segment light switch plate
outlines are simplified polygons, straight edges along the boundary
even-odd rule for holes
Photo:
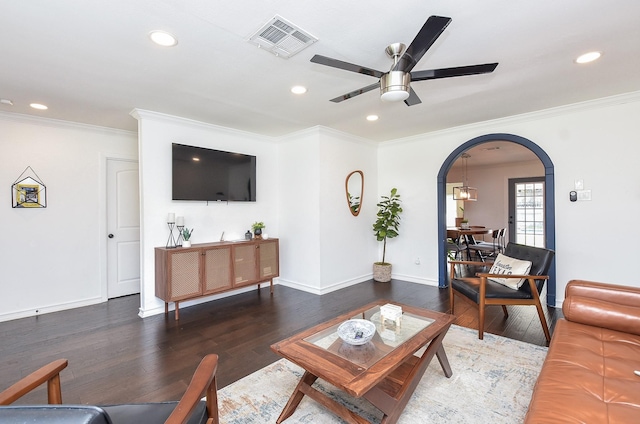
[[[584,188],[584,184],[582,179],[578,179],[574,181],[575,189],[576,190],[583,190]]]
[[[577,193],[577,200],[580,201],[591,201],[591,190],[578,190]]]

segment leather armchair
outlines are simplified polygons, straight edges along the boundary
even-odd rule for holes
[[[202,359],[180,401],[172,402],[96,406],[82,405],[62,405],[60,373],[68,364],[67,359],[59,359],[48,364],[14,384],[0,393],[0,422],[7,424],[19,423],[76,424],[140,424],[149,423],[184,424],[218,424],[216,374],[219,356],[211,353]],[[48,405],[11,405],[16,400],[45,383],[47,383]],[[206,395],[206,400],[200,400]]]
[[[503,254],[509,257],[533,262],[528,275],[497,275],[489,274],[492,264],[478,261],[450,261],[450,274],[449,289],[450,313],[454,313],[454,294],[479,306],[479,339],[483,339],[485,314],[485,308],[489,305],[501,305],[506,319],[508,315],[506,305],[535,305],[548,343],[551,338],[540,300],[540,295],[548,278],[547,274],[555,254],[552,250],[517,244],[509,242]],[[517,291],[490,280],[491,277],[520,279],[525,278],[525,282]]]

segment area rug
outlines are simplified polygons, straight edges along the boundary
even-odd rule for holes
[[[432,361],[398,422],[402,424],[417,423],[521,423],[526,413],[533,387],[547,353],[547,348],[485,333],[484,340],[478,340],[477,331],[453,325],[450,329],[443,342],[453,373],[452,378],[446,378],[436,358]],[[220,422],[224,424],[275,423],[278,417],[303,373],[302,369],[286,360],[282,359],[224,388],[219,391]],[[375,424],[381,421],[382,413],[365,400],[354,398],[319,379],[313,386]],[[284,424],[305,423],[342,423],[342,420],[306,396],[293,415]]]

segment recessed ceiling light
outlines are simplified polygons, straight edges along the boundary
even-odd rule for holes
[[[196,162],[200,161],[200,158],[198,157],[193,157],[192,160]]]
[[[371,114],[373,115],[369,115],[365,118],[369,121],[374,122],[372,121],[377,121],[379,118],[379,116],[377,115]]]
[[[5,98],[1,99],[0,98],[0,103],[3,104],[11,106],[13,106],[13,101],[9,99],[3,99]]]
[[[149,33],[150,39],[155,43],[161,46],[167,47],[171,47],[177,45],[177,41],[176,37],[169,33],[164,31],[153,31]]]
[[[295,94],[303,94],[307,92],[307,88],[303,86],[297,85],[298,86],[294,86],[291,88],[291,92]]]
[[[30,106],[31,107],[35,109],[42,110],[47,110],[48,108],[47,106],[42,104],[36,103],[31,103]]]
[[[598,59],[601,57],[601,53],[596,51],[592,51],[594,52],[589,52],[582,55],[578,57],[575,61],[576,63],[581,64],[589,63]]]

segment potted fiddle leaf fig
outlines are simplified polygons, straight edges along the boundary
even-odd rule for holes
[[[381,196],[381,200],[377,205],[378,209],[377,218],[373,226],[373,230],[377,240],[383,242],[383,248],[382,261],[373,263],[373,280],[380,282],[389,282],[391,279],[391,264],[385,261],[386,255],[386,245],[387,239],[394,238],[399,235],[398,231],[400,218],[400,214],[403,210],[401,206],[401,200],[396,188],[392,188],[389,196]]]

